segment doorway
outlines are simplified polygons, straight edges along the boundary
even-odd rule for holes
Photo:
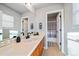
[[[48,41],[48,47],[53,46],[53,43],[57,43],[57,18],[56,20],[57,16],[58,13],[55,13],[51,14],[53,13],[47,15],[48,22],[47,20],[48,27],[47,31]]]
[[[63,18],[64,20],[63,15],[63,11],[61,10],[57,11],[55,11],[47,13],[47,32],[46,30],[47,34],[46,32],[47,38],[46,43],[48,49],[50,47],[48,46],[53,46],[53,43],[57,43],[59,50],[63,52],[64,54],[64,31]],[[51,16],[52,20],[48,20],[49,16]],[[63,39],[63,40],[62,41],[62,39]]]
[[[28,30],[28,18],[23,18],[22,23],[22,32],[24,32],[25,36],[27,34]]]

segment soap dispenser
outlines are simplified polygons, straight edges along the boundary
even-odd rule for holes
[[[21,40],[21,39],[19,35],[16,39],[16,41],[18,44]]]

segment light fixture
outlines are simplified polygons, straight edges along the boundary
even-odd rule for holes
[[[34,13],[34,9],[31,3],[25,3],[25,5],[29,11],[30,10],[33,14]]]
[[[25,5],[30,6],[32,4],[30,3],[25,3]]]

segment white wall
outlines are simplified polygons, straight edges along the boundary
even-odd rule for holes
[[[20,16],[19,14],[11,9],[2,4],[0,4],[0,9],[3,13],[10,15],[14,17],[14,27],[13,28],[10,28],[10,29],[20,29],[20,19],[22,18]],[[9,28],[8,29],[9,29]]]
[[[2,19],[1,21],[2,17],[2,11],[0,11],[0,30],[2,26]]]
[[[65,16],[64,14],[65,18],[64,24],[65,23],[64,25],[65,29],[64,38],[65,36],[65,46],[64,44],[65,48],[65,51],[68,51],[67,47],[68,49],[68,42],[67,33],[70,32],[79,32],[79,26],[74,26],[73,28],[73,21],[72,16],[73,18],[72,9],[72,4],[67,4],[69,3],[65,4],[64,3],[64,8],[65,14],[64,12]],[[69,52],[65,53],[68,54],[68,53]],[[70,43],[69,42],[69,44],[70,44]]]
[[[66,51],[68,51],[67,47],[68,49],[67,45],[68,47],[67,43],[68,45],[67,38],[67,33],[71,31],[72,31],[72,4],[71,3],[67,4],[69,3],[65,4],[64,5],[64,20],[65,18],[64,23],[64,39],[65,37],[64,42],[64,47],[65,45],[64,49],[66,52],[65,53],[67,56],[68,52]]]
[[[2,4],[0,4],[0,11],[1,11],[6,14],[10,15],[14,17],[14,27],[12,28],[3,28],[4,29],[8,29],[12,30],[10,29],[18,30],[20,34],[20,29],[21,25],[20,21],[22,20],[20,20],[21,18],[20,14],[19,14],[13,10],[6,6]],[[2,28],[2,26],[1,24],[0,28]],[[7,33],[6,31],[7,35],[9,34]],[[1,21],[0,20],[0,22],[1,22]]]
[[[37,21],[37,25],[38,25],[39,22],[42,22],[43,23],[43,31],[46,32],[46,13],[51,12],[51,11],[59,10],[59,9],[63,9],[63,5],[62,4],[57,4],[52,6],[54,6],[46,7],[46,8],[43,8],[36,11],[36,21]],[[39,31],[39,29],[38,28],[37,29]],[[37,26],[37,27],[39,27]]]
[[[33,31],[37,31],[38,30],[34,30],[36,29],[36,24],[35,26],[36,23],[35,18],[35,14],[30,12],[26,12],[28,13],[25,13],[21,16],[23,17],[27,17],[28,19],[28,32]],[[32,22],[34,25],[34,29],[33,30],[30,29],[30,26]],[[23,20],[23,19],[22,18],[22,20]]]
[[[40,31],[38,27],[39,24],[37,23],[42,22],[43,24],[43,31],[46,32],[46,13],[51,11],[60,10],[58,9],[63,9],[63,4],[58,4],[51,6],[39,9],[40,10],[36,10],[35,14],[33,13],[27,12],[29,13],[25,13],[21,16],[23,17],[27,16],[29,19],[29,25],[32,21],[33,22],[35,26],[34,27],[34,31]],[[30,27],[29,30],[30,31],[31,31]]]
[[[36,14],[28,13],[30,12],[26,13],[25,13],[21,16],[23,17],[27,16],[29,19],[29,23],[28,28],[29,26],[29,31],[32,31],[30,28],[30,23],[33,22],[34,24],[34,30],[33,31],[41,31],[45,32],[46,35],[46,29],[47,29],[46,25],[47,25],[46,17],[46,13],[52,11],[63,9],[64,5],[63,7],[63,4],[56,4],[51,6],[50,6],[36,10],[35,13]],[[42,30],[39,30],[39,23],[42,22],[43,28],[42,26]]]
[[[79,3],[74,3],[72,4],[73,6],[72,6],[73,9],[72,12],[73,12],[72,17],[73,19],[72,19],[72,30],[73,32],[79,32],[79,18],[78,18],[79,16],[73,16],[76,15],[76,13],[78,14],[78,11],[76,10],[77,12],[74,11],[74,10],[79,8],[77,5],[76,5],[76,7],[74,6],[75,4],[79,4]],[[77,17],[78,19],[76,19]],[[75,12],[75,14],[74,13]]]

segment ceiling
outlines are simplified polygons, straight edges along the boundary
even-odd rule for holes
[[[5,3],[3,4],[10,8],[19,13],[22,14],[25,12],[26,12],[30,11],[26,8],[25,3]],[[34,7],[33,8],[37,9],[49,6],[57,4],[55,3],[32,3],[30,4]]]
[[[52,14],[48,14],[48,17],[57,17],[58,13],[50,13]]]
[[[32,3],[32,6],[36,9],[37,9],[49,6],[56,4],[54,3]]]
[[[21,14],[27,11],[28,13],[29,10],[23,5],[25,4],[19,3],[6,3],[4,4],[8,7]]]
[[[48,21],[56,21],[56,20],[58,13],[50,13],[52,14],[48,14]]]

